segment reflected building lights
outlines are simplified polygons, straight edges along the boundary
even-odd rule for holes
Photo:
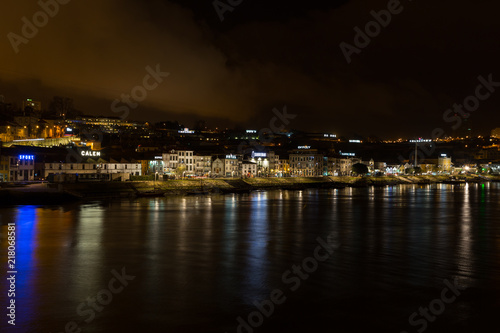
[[[41,272],[37,270],[41,266],[39,263],[39,244],[38,242],[40,230],[38,209],[34,206],[22,206],[17,209],[14,220],[16,228],[15,232],[16,240],[16,249],[15,264],[16,270],[20,273],[16,274],[17,298],[33,300],[32,302],[24,303],[22,307],[17,306],[17,318],[29,318],[32,314],[34,310],[38,305],[35,301],[39,299],[36,296],[38,288],[38,282]]]
[[[463,272],[463,276],[470,276],[473,271],[472,234],[471,225],[472,221],[470,199],[470,194],[471,188],[467,182],[464,189],[463,198],[463,205],[461,210],[461,214],[459,222],[460,223],[459,228],[460,232],[458,236],[458,247],[457,266],[460,272]]]
[[[249,228],[248,236],[246,241],[248,245],[247,262],[247,266],[246,283],[250,289],[248,293],[257,295],[266,279],[265,275],[267,271],[265,267],[267,255],[267,246],[269,239],[268,202],[267,197],[269,192],[259,192],[251,197],[250,205]]]
[[[101,281],[101,276],[108,273],[102,269],[103,265],[102,261],[103,241],[103,228],[105,217],[105,208],[97,205],[86,205],[76,212],[76,219],[72,219],[70,223],[78,222],[76,226],[76,235],[78,235],[76,247],[74,271],[76,276],[84,277],[85,281],[84,285],[93,286],[98,285]],[[80,284],[79,288],[83,287]]]

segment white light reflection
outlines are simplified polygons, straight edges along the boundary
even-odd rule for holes
[[[472,262],[473,264],[472,251],[471,226],[472,222],[471,212],[470,197],[470,193],[471,187],[466,182],[464,191],[463,204],[461,212],[461,217],[459,220],[460,225],[459,227],[460,231],[458,243],[458,250],[457,263],[458,271],[464,276],[471,276],[473,271]]]
[[[229,277],[231,276],[231,268],[238,266],[236,260],[237,249],[238,243],[238,234],[237,225],[238,217],[237,212],[238,206],[236,198],[233,196],[231,197],[225,197],[224,204],[224,222],[223,231],[224,239],[222,240],[224,264],[222,269],[226,270],[225,274],[222,275],[222,278],[227,279],[227,283],[230,283]]]
[[[373,204],[375,197],[375,187],[371,186],[368,189],[368,193],[370,205],[371,208],[373,205]]]
[[[246,277],[246,283],[250,289],[249,295],[256,294],[257,296],[266,280],[266,276],[263,275],[268,271],[265,267],[267,255],[267,245],[269,241],[268,200],[268,192],[259,192],[252,196],[251,195],[250,209],[249,228],[248,237],[246,241],[248,245],[247,263],[246,267],[247,271]]]
[[[148,213],[149,217],[147,228],[148,228],[147,232],[148,246],[153,254],[157,252],[161,246],[160,237],[160,227],[163,215],[162,211],[165,205],[163,200],[156,198],[150,200]]]
[[[103,269],[103,234],[105,214],[105,208],[97,205],[84,205],[77,213],[76,220],[79,221],[76,230],[76,243],[73,268],[74,276],[80,277],[81,281],[74,281],[73,286],[78,286],[78,290],[82,290],[100,284],[103,272],[109,273]]]

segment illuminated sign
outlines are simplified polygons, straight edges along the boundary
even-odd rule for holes
[[[361,140],[349,140],[350,143],[361,143]]]
[[[73,132],[73,129],[71,128],[66,128],[66,131],[69,132]]]
[[[343,156],[355,156],[355,153],[339,153]]]
[[[154,156],[155,160],[161,160],[164,158],[161,156],[155,156],[155,158]]]
[[[230,154],[231,155],[226,155],[226,159],[237,159],[237,156]]]
[[[193,130],[189,130],[189,128],[184,128],[184,130],[179,130],[178,133],[185,134],[193,134],[196,132]]]
[[[267,153],[256,152],[252,151],[252,158],[257,157],[265,157],[263,158],[267,157]]]
[[[324,137],[331,138],[336,138],[336,135],[334,134],[324,134]]]
[[[257,131],[255,130],[246,130],[246,133],[250,134],[255,133],[257,133]]]
[[[417,140],[411,140],[408,142],[415,143],[421,143],[428,142],[432,142],[432,140],[428,139],[421,139],[421,138]]]
[[[101,152],[93,151],[81,151],[81,155],[85,157],[99,157],[101,156]]]
[[[312,147],[310,146],[298,146],[298,149],[309,149]]]
[[[441,157],[447,157],[447,154],[441,154]]]
[[[34,155],[19,155],[19,160],[34,160]]]

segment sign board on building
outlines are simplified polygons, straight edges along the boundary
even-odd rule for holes
[[[231,155],[226,155],[226,159],[237,159],[237,156],[230,154]]]
[[[427,142],[425,143],[432,142],[432,140],[428,139],[421,139],[421,138],[417,140],[411,140],[408,142],[413,143],[422,143]]]
[[[184,130],[179,130],[178,133],[185,134],[193,134],[196,132],[193,130],[189,130],[189,128],[184,128]]]
[[[252,158],[259,157],[263,158],[267,157],[267,153],[257,152],[252,151]]]
[[[34,155],[19,155],[19,160],[34,160]]]
[[[312,147],[310,146],[298,146],[298,149],[309,149]]]
[[[93,151],[87,151],[83,150],[82,152],[81,150],[81,155],[85,157],[99,157],[101,156],[101,152]]]

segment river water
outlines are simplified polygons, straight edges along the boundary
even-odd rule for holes
[[[456,185],[405,185],[381,187],[319,190],[254,192],[250,194],[190,197],[176,197],[83,203],[53,207],[18,206],[0,208],[2,225],[0,287],[0,332],[324,332],[482,332],[498,330],[497,315],[500,305],[500,183]],[[16,223],[15,297],[8,297],[7,225],[10,221]],[[7,307],[11,299],[15,299],[15,327],[8,324]]]

